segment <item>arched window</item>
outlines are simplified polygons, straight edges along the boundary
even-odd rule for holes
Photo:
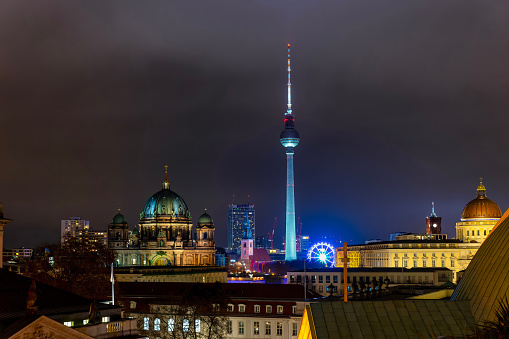
[[[185,332],[189,332],[189,321],[188,319],[184,319],[183,322],[183,331]]]
[[[173,332],[174,330],[175,320],[173,318],[169,318],[168,323],[168,330],[169,332]]]
[[[205,231],[203,234],[203,239],[207,239],[207,234]]]
[[[156,331],[160,331],[160,324],[161,322],[159,318],[155,318],[154,323],[154,330]]]

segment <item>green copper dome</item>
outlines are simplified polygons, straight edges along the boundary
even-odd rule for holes
[[[210,215],[205,212],[199,217],[198,221],[198,225],[209,224],[213,224],[213,221]],[[206,212],[206,209],[205,210]]]
[[[127,222],[125,216],[120,213],[119,213],[113,217],[113,219],[112,223],[115,224],[127,224]]]
[[[185,217],[190,219],[190,214],[187,206],[185,202],[179,195],[172,191],[168,189],[164,189],[154,194],[149,200],[148,200],[142,213],[142,218],[154,218],[158,216]]]

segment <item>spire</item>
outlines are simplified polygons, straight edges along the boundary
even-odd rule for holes
[[[292,114],[291,101],[291,80],[290,76],[291,76],[290,57],[290,44],[288,44],[288,85],[287,83],[288,89],[288,96],[287,111],[286,115],[290,115]]]
[[[163,189],[165,190],[169,190],[170,188],[170,184],[168,179],[167,172],[168,167],[167,165],[163,166],[165,167],[165,177],[163,183]]]
[[[477,189],[477,197],[486,197],[486,189],[482,182],[483,178],[481,176],[480,180],[480,183]]]
[[[430,217],[437,217],[437,216],[434,209],[434,202],[432,202],[432,211]]]

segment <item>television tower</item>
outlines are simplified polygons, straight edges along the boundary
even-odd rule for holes
[[[290,44],[288,44],[288,95],[287,112],[285,113],[284,120],[285,128],[280,135],[280,143],[286,148],[287,164],[287,175],[286,198],[286,243],[285,260],[289,261],[297,259],[296,252],[295,215],[294,188],[294,178],[293,161],[294,149],[298,144],[300,140],[299,135],[294,126],[294,119],[291,106],[291,85],[290,76],[291,72],[290,61]]]

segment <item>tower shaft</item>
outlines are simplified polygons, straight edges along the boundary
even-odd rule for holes
[[[293,160],[294,152],[293,147],[289,147],[286,149],[287,161],[287,176],[286,199],[286,243],[285,260],[297,260],[296,251],[296,245],[295,222],[295,212],[294,189],[294,177]]]

